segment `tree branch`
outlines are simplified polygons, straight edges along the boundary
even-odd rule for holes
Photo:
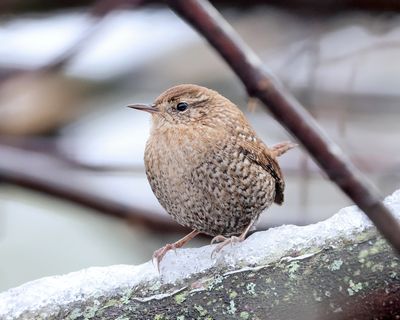
[[[68,166],[61,160],[46,154],[22,149],[10,146],[0,145],[0,182],[10,183],[21,187],[30,189],[60,198],[96,211],[105,214],[124,219],[135,224],[141,224],[154,230],[165,232],[176,232],[189,230],[174,222],[168,215],[160,215],[101,196],[81,188],[79,183],[74,177],[77,171],[69,170]]]
[[[3,76],[0,76],[0,81],[6,79],[10,76],[18,75],[35,72],[58,72],[67,66],[81,51],[89,41],[96,33],[104,17],[114,10],[123,7],[136,8],[142,5],[146,0],[99,0],[88,10],[87,19],[89,23],[89,27],[81,33],[79,37],[64,51],[59,54],[45,65],[34,70],[12,69],[3,71]]]
[[[145,0],[99,0],[91,7],[88,13],[87,18],[91,22],[91,26],[81,34],[79,38],[66,50],[58,56],[45,66],[38,71],[57,71],[65,67],[76,56],[77,56],[82,49],[86,44],[95,34],[95,32],[98,28],[103,18],[108,14],[114,10],[121,7],[126,7],[135,8],[141,6]]]
[[[329,140],[325,133],[312,117],[292,95],[287,92],[275,78],[264,70],[261,61],[232,28],[229,24],[209,2],[196,0],[164,0],[168,5],[199,32],[214,47],[240,79],[248,92],[249,96],[258,98],[272,113],[280,123],[300,141],[330,178],[351,199],[362,209],[398,252],[400,254],[400,225],[394,218],[388,209],[383,205],[377,192],[370,187],[362,175],[352,164],[336,144]]]
[[[214,247],[210,246],[194,249],[178,249],[167,254],[161,264],[161,275],[150,262],[137,266],[113,266],[101,268],[91,268],[61,276],[43,278],[0,293],[0,319],[89,319],[93,320],[116,319],[300,319],[394,319],[400,312],[400,281],[399,269],[400,259],[357,207],[343,209],[328,220],[304,227],[284,226],[254,234],[240,244],[225,248],[214,259],[210,257]],[[387,198],[386,203],[397,211],[400,219],[400,190]]]

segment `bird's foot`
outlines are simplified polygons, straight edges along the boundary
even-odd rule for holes
[[[188,242],[199,234],[199,231],[194,230],[188,234],[184,237],[172,244],[167,244],[163,247],[157,250],[153,253],[153,257],[152,259],[153,263],[157,268],[158,272],[160,272],[160,268],[159,267],[162,260],[165,255],[168,251],[172,249],[176,252],[175,249],[180,248]]]
[[[157,250],[153,253],[152,259],[153,263],[156,267],[159,272],[160,270],[160,264],[163,258],[168,251],[173,250],[175,251],[177,247],[175,244],[175,243],[171,244],[167,244],[163,247]]]
[[[230,239],[222,235],[218,235],[214,237],[211,241],[211,245],[217,243],[223,242],[228,239]]]
[[[235,236],[227,237],[220,235],[218,235],[212,239],[211,244],[213,244],[219,242],[219,243],[212,252],[211,256],[212,258],[223,249],[226,245],[231,244],[242,242],[244,239],[244,237],[240,236],[239,237]]]

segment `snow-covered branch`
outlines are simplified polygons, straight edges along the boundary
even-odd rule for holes
[[[357,207],[346,207],[326,221],[303,227],[288,225],[253,234],[244,242],[225,249],[215,258],[211,258],[212,245],[196,249],[183,249],[168,253],[162,263],[160,276],[150,262],[137,266],[127,266],[95,267],[61,276],[43,278],[23,285],[0,294],[0,319],[7,319],[204,319],[223,319],[227,318],[256,319],[270,318],[279,319],[333,319],[398,314],[400,306],[400,261],[386,242],[378,234],[372,224]],[[400,220],[400,190],[384,201]]]

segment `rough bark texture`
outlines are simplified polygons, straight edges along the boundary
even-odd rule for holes
[[[400,259],[372,225],[356,207],[348,207],[324,222],[304,227],[285,226],[254,234],[244,242],[222,252],[222,256],[215,261],[208,257],[213,247],[209,246],[197,249],[186,249],[167,254],[159,275],[149,263],[139,266],[117,266],[102,268],[91,268],[59,277],[51,277],[38,280],[0,294],[0,319],[181,319],[371,319],[400,319]],[[400,212],[400,190],[385,201],[393,211]]]
[[[54,318],[83,319],[228,319],[236,318],[247,319],[345,319],[353,318],[364,319],[372,318],[393,319],[400,316],[400,262],[383,239],[376,237],[357,243],[342,244],[337,248],[326,248],[310,257],[297,260],[283,260],[267,266],[261,266],[243,271],[223,273],[214,272],[187,283],[188,287],[179,290],[181,286],[172,287],[166,286],[156,290],[150,290],[144,287],[133,290],[104,299],[88,300],[84,304],[78,303],[67,306]],[[160,299],[155,298],[147,301],[139,301],[150,295],[173,290],[178,292]]]

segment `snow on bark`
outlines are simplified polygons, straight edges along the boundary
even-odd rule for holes
[[[291,304],[291,308],[285,308],[297,313],[305,303],[309,306],[330,300],[326,308],[331,308],[332,315],[349,310],[346,315],[357,308],[346,308],[347,303],[369,292],[377,292],[389,283],[391,289],[385,294],[392,299],[400,297],[391,295],[400,284],[398,259],[385,242],[377,234],[371,222],[357,207],[352,206],[343,209],[327,220],[303,227],[287,225],[252,234],[245,242],[224,248],[222,252],[211,258],[212,246],[193,249],[181,249],[167,254],[162,262],[160,275],[150,262],[137,266],[119,265],[107,267],[94,267],[60,276],[46,277],[0,293],[0,319],[62,319],[102,319],[141,315],[143,319],[159,317],[169,318],[172,314],[176,318],[180,315],[190,317],[192,311],[205,317],[238,315],[245,319],[260,312],[272,313],[278,310],[282,318],[290,316],[272,303],[271,298],[281,303]],[[400,221],[400,189],[385,199],[385,203]],[[321,267],[326,273],[321,273],[318,280],[335,281],[342,284],[334,288],[324,287],[314,278],[307,279],[299,275],[299,270],[313,275]],[[378,285],[362,280],[364,275],[370,278],[376,276]],[[197,298],[215,302],[210,310]],[[348,271],[338,273],[345,265]],[[218,296],[212,295],[218,287]],[[275,296],[270,287],[276,288]],[[350,298],[343,301],[343,294]],[[383,264],[379,261],[383,259],[388,260]],[[227,297],[221,300],[221,293]],[[238,296],[238,292],[248,293]],[[245,288],[239,288],[245,282]],[[266,306],[260,309],[260,303]],[[170,310],[165,310],[166,306],[170,306]],[[301,310],[306,316],[307,310]]]

